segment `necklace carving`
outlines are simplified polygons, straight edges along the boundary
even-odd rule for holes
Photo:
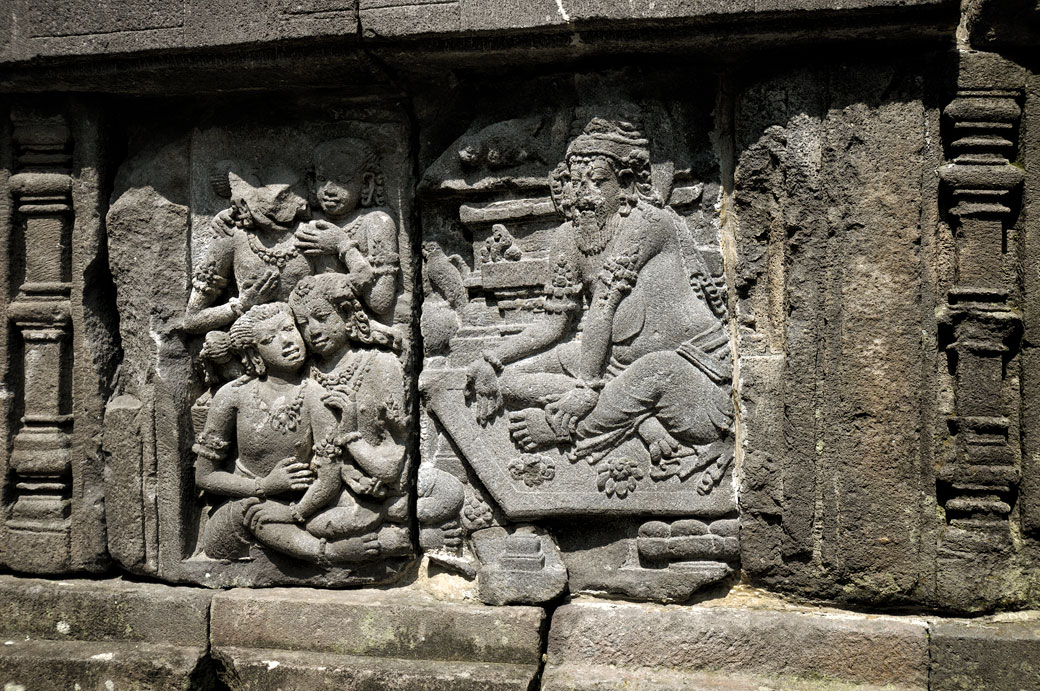
[[[342,386],[348,388],[351,394],[355,394],[360,390],[364,372],[368,370],[373,358],[362,355],[353,359],[349,366],[341,370],[328,373],[324,373],[312,365],[311,372],[311,377],[327,390]]]
[[[305,394],[306,380],[298,386],[295,396],[289,401],[272,409],[260,394],[258,385],[254,385],[252,389],[252,396],[257,409],[264,415],[265,419],[263,424],[267,424],[274,430],[284,434],[297,431],[302,415],[302,408]]]
[[[294,258],[298,256],[298,251],[291,239],[288,247],[282,247],[276,246],[272,248],[268,248],[262,244],[255,234],[249,233],[247,236],[249,247],[263,262],[269,265],[274,266],[280,270],[284,270],[287,263]]]

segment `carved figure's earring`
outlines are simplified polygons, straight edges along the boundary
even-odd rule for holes
[[[366,207],[374,205],[376,190],[376,175],[372,172],[365,172],[362,178],[362,206]]]
[[[245,355],[257,377],[263,377],[266,373],[266,367],[264,362],[258,351],[254,348],[248,348]]]
[[[638,199],[638,193],[628,191],[633,187],[634,177],[630,169],[618,173],[618,181],[620,189],[619,194],[619,213],[623,216],[629,215],[636,204]]]

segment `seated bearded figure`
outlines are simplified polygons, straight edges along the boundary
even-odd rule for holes
[[[290,296],[290,304],[305,339],[315,357],[310,382],[326,407],[339,413],[332,432],[318,442],[316,459],[331,459],[327,474],[320,465],[314,485],[296,506],[272,500],[256,504],[246,512],[246,521],[259,540],[271,547],[318,564],[352,560],[357,546],[351,541],[361,534],[366,536],[369,556],[406,556],[412,550],[408,530],[401,524],[407,520],[408,504],[404,486],[405,445],[404,378],[400,363],[393,353],[372,348],[376,343],[388,348],[396,344],[390,330],[369,319],[347,276],[329,273],[302,279]]]
[[[568,448],[570,458],[596,463],[625,440],[638,435],[649,449],[655,479],[684,478],[714,462],[698,482],[698,491],[708,492],[731,457],[727,440],[733,413],[729,392],[728,337],[718,316],[725,308],[698,250],[683,243],[684,222],[662,202],[652,185],[647,142],[630,124],[595,119],[569,144],[566,160],[549,177],[554,201],[567,220],[551,234],[544,316],[521,332],[486,351],[468,368],[478,421],[487,425],[504,405],[510,409],[510,433],[516,445],[526,452],[558,444]],[[584,312],[584,329],[579,340],[573,336]]]

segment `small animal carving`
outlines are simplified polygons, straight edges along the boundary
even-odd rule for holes
[[[459,142],[458,155],[460,164],[463,170],[469,172],[484,168],[491,170],[501,170],[518,166],[531,161],[545,162],[541,147],[535,138],[542,125],[539,121],[532,129],[531,123],[523,120],[511,120],[492,125],[475,134],[464,137]]]
[[[486,239],[481,255],[483,263],[506,261],[519,261],[522,256],[522,251],[515,243],[514,238],[505,226],[501,224],[494,224],[492,228],[492,234]]]

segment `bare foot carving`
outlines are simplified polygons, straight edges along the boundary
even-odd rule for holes
[[[361,536],[346,538],[327,542],[324,552],[324,560],[333,564],[343,562],[366,561],[381,556],[381,544],[376,532]]]
[[[516,445],[525,451],[532,451],[570,440],[566,435],[561,436],[549,423],[547,416],[544,410],[536,408],[530,408],[509,413],[509,425],[510,435]]]
[[[377,543],[379,547],[379,552],[383,557],[406,556],[412,554],[412,545],[411,538],[407,529],[402,526],[392,525],[388,525],[381,528],[377,535]]]

